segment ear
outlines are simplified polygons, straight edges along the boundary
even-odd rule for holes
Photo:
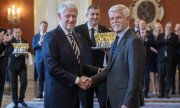
[[[88,13],[86,13],[86,17],[88,17]]]
[[[59,18],[61,21],[61,15],[62,14],[58,13]]]

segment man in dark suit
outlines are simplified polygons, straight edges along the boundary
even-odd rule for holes
[[[103,26],[99,24],[100,20],[100,10],[98,6],[96,5],[90,5],[87,10],[87,14],[86,14],[88,21],[84,24],[80,25],[76,27],[75,26],[75,31],[82,37],[83,41],[85,44],[86,49],[85,54],[86,52],[85,56],[86,64],[93,65],[91,66],[101,67],[102,69],[104,60],[105,55],[103,51],[101,50],[91,50],[91,47],[95,47],[94,42],[93,44],[94,34],[95,33],[110,32],[110,30]],[[96,87],[86,91],[86,100],[87,108],[93,108],[94,92],[95,90],[96,96],[97,96],[100,107],[101,108],[106,108],[106,83],[102,83],[104,84],[101,84]],[[91,76],[91,73],[87,73],[87,75]],[[92,31],[93,29],[94,31]],[[93,32],[93,34],[91,33]],[[83,104],[85,104],[84,102]]]
[[[157,56],[159,77],[159,98],[160,98],[164,97],[169,98],[169,93],[170,89],[171,79],[172,75],[175,74],[175,67],[174,67],[176,63],[177,57],[178,39],[177,35],[171,31],[173,31],[173,26],[171,22],[168,22],[165,27],[165,32],[159,35],[157,39],[158,54]]]
[[[108,65],[107,68],[98,74],[88,79],[84,84],[85,88],[88,88],[92,83],[92,86],[104,81],[107,80],[107,104],[108,108],[137,108],[143,105],[144,104],[143,97],[143,90],[142,86],[144,70],[145,58],[145,50],[143,44],[136,34],[128,27],[129,25],[129,8],[123,5],[119,4],[112,6],[109,10],[109,15],[110,21],[112,28],[117,34],[116,38],[109,53]]]
[[[133,30],[135,33],[139,33],[140,29],[139,25],[140,21],[140,19],[139,18],[135,18],[134,21],[134,26]]]
[[[62,2],[60,6],[59,13],[58,13],[60,21],[60,25],[52,31],[48,32],[44,38],[44,42],[42,48],[42,53],[44,64],[46,71],[46,81],[45,94],[45,98],[44,103],[46,108],[79,108],[79,92],[82,92],[81,91],[78,86],[79,84],[79,86],[84,82],[86,77],[79,77],[82,75],[82,71],[89,71],[87,66],[82,64],[84,52],[83,50],[82,52],[83,46],[81,43],[81,40],[79,35],[73,31],[71,30],[75,27],[77,20],[77,15],[78,13],[76,5],[70,2]]]
[[[35,62],[35,67],[38,77],[38,94],[36,98],[43,98],[43,95],[44,81],[45,76],[44,72],[45,74],[44,64],[42,59],[42,55],[41,46],[42,46],[44,37],[47,31],[48,23],[46,21],[42,21],[40,24],[40,33],[36,34],[33,38],[32,43],[32,48],[34,49],[35,53],[34,64]]]
[[[0,86],[1,84],[0,89],[0,106],[1,108],[1,103],[2,101],[4,88],[5,80],[5,65],[6,61],[5,57],[8,56],[6,55],[12,52],[13,48],[11,43],[8,42],[11,41],[12,37],[12,35],[7,36],[7,34],[4,34],[4,31],[1,31],[0,34],[0,56],[1,54],[0,61]]]
[[[144,43],[144,45],[146,52],[145,66],[144,81],[144,97],[146,98],[150,97],[148,95],[149,91],[150,77],[150,72],[153,71],[152,66],[153,68],[154,62],[151,62],[155,59],[157,58],[153,56],[155,55],[154,54],[151,50],[150,47],[154,46],[154,39],[146,29],[146,22],[144,20],[140,20],[139,25],[140,28],[139,32],[139,36],[140,40]]]
[[[8,35],[4,33],[7,32],[5,30],[0,28],[0,54],[4,52],[3,51],[6,49],[8,43],[12,40],[12,35],[6,36]]]
[[[13,108],[18,108],[18,102],[19,102],[25,107],[27,107],[27,105],[24,101],[26,88],[27,86],[27,69],[25,61],[25,55],[21,54],[16,54],[12,53],[10,56],[8,66],[11,83],[12,91],[12,99],[14,103],[14,104]],[[22,34],[20,27],[15,27],[13,30],[14,39],[13,37],[12,42],[13,43],[27,43],[27,41],[26,40],[21,38],[21,34]],[[21,83],[20,91],[20,95],[18,100],[18,74],[20,78],[20,85]]]

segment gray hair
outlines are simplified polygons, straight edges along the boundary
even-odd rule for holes
[[[78,14],[78,10],[77,7],[73,2],[67,1],[65,2],[60,3],[59,11],[57,11],[61,14],[67,9],[73,9],[77,11]]]
[[[112,12],[117,12],[122,11],[124,16],[127,17],[128,17],[130,13],[129,8],[124,5],[120,4],[118,4],[113,6],[109,9],[108,14],[110,14]]]

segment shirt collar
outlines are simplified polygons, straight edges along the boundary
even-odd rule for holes
[[[14,37],[15,39],[21,41],[21,37],[19,38]]]
[[[44,33],[44,35],[47,33],[45,32],[46,33],[41,32],[40,33],[41,37]]]
[[[93,28],[95,29],[95,32],[98,32],[98,24],[94,27],[92,27],[90,25],[88,21],[87,23],[88,29],[89,31]]]
[[[135,32],[139,31],[139,28],[136,27],[134,28]]]
[[[124,30],[117,34],[119,36],[120,40],[129,29],[129,27],[125,28]]]
[[[66,35],[68,35],[69,31],[64,27],[63,27],[61,23],[60,22],[60,27],[61,27],[65,34]],[[72,33],[72,29],[70,32],[71,33]]]
[[[146,29],[141,29],[140,32],[146,32]]]

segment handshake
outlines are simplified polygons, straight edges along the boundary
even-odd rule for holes
[[[77,84],[81,89],[85,90],[89,89],[92,85],[93,81],[92,83],[92,78],[87,77],[85,76],[81,76],[79,79],[78,83]],[[106,69],[104,68],[99,68],[97,73],[99,74],[100,73]]]
[[[84,90],[86,90],[91,87],[92,81],[92,79],[84,76],[81,76],[79,79],[78,83],[77,83],[80,88]]]

